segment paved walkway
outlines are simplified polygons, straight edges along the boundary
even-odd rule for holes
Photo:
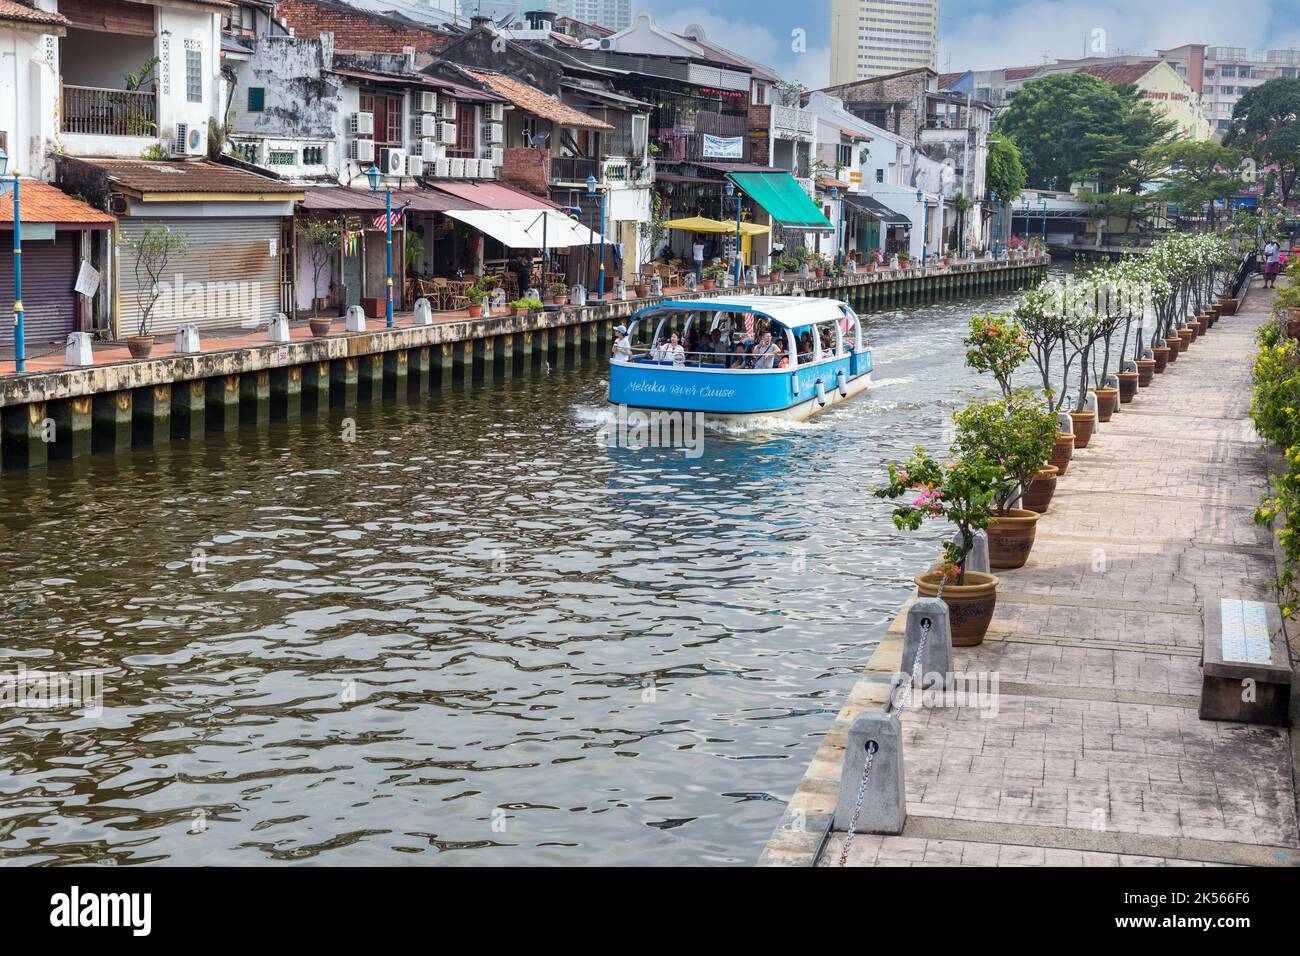
[[[1198,719],[1203,603],[1220,595],[1275,602],[1267,582],[1276,574],[1269,532],[1252,524],[1252,509],[1266,488],[1266,461],[1248,418],[1254,330],[1264,321],[1271,295],[1256,286],[1240,315],[1222,320],[1078,452],[1038,530],[1037,544],[1025,569],[1001,573],[995,623],[982,647],[954,649],[954,670],[999,674],[1000,699],[996,717],[957,707],[912,709],[903,717],[908,817],[902,837],[859,836],[851,846],[850,865],[1299,865],[1294,740],[1288,730]],[[902,653],[898,620],[882,642],[825,741],[760,863],[808,865],[835,801],[845,732],[862,707],[879,707]],[[819,865],[836,865],[843,837],[832,834]]]

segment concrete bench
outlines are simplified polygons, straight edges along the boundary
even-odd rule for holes
[[[1288,725],[1292,669],[1283,621],[1276,605],[1260,602],[1223,598],[1207,602],[1204,617],[1205,636],[1201,662],[1203,674],[1199,714],[1202,719],[1282,725]]]

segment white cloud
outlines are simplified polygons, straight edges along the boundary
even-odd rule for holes
[[[939,43],[939,60],[942,70],[956,71],[1036,64],[1052,59],[1099,55],[1092,48],[1095,37],[1104,41],[1105,55],[1124,53],[1144,54],[1189,43],[1245,47],[1254,50],[1288,45],[1268,33],[1269,11],[1275,0],[1247,5],[1216,0],[1098,0],[1086,4],[1072,0],[1007,0],[998,4],[995,12],[942,16]]]
[[[776,31],[752,21],[742,21],[719,15],[703,7],[689,6],[667,12],[655,11],[656,22],[664,28],[680,34],[690,25],[702,27],[706,39],[724,48],[770,67],[783,79],[802,83],[811,88],[826,86],[829,74],[829,47],[799,49],[802,45],[794,35],[779,35]]]

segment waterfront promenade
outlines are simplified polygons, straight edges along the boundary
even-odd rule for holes
[[[1000,572],[996,618],[982,647],[954,649],[954,671],[998,673],[1000,700],[992,718],[973,708],[910,709],[902,718],[908,817],[902,836],[857,835],[848,865],[1295,865],[1299,862],[1295,772],[1297,748],[1295,730],[1198,719],[1204,608],[1221,597],[1276,602],[1268,583],[1276,573],[1270,532],[1254,525],[1251,512],[1266,487],[1267,457],[1249,421],[1254,332],[1266,319],[1272,295],[1255,283],[1239,315],[1225,318],[1078,451],[1038,529],[1037,543],[1024,569]],[[800,784],[759,865],[811,865],[836,801],[846,730],[862,708],[880,708],[901,658],[901,614],[879,644]],[[843,835],[831,834],[816,863],[837,866]]]

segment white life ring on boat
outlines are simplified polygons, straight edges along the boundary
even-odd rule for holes
[[[824,384],[822,380],[818,379],[815,384],[816,399],[820,407],[824,407],[827,403]]]
[[[847,397],[847,384],[846,375],[843,369],[837,370],[836,385],[838,391],[841,397]]]

